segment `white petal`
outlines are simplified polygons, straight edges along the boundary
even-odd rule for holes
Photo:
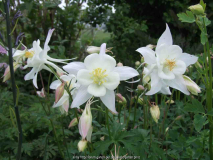
[[[173,88],[174,88],[182,92],[187,95],[191,94],[188,92],[190,91],[188,91],[183,78],[182,75],[178,75],[180,76],[176,76],[175,79],[171,80],[165,80],[166,84]]]
[[[100,54],[99,52],[100,56],[105,55],[106,45],[106,43],[103,43],[100,48]]]
[[[71,60],[73,59],[58,59],[52,58],[47,55],[46,58],[50,61],[54,62],[65,63],[66,65],[65,61]]]
[[[91,126],[88,131],[86,138],[87,138],[87,141],[91,142],[91,139],[93,127]]]
[[[81,86],[78,90],[78,92],[76,94],[75,98],[74,98],[72,103],[71,108],[79,108],[79,106],[86,102],[88,99],[92,97],[92,95],[87,92],[87,87],[85,86]]]
[[[85,69],[85,66],[83,62],[72,62],[64,66],[63,67],[64,70],[71,74],[77,75],[77,72],[82,69]]]
[[[61,85],[61,81],[60,80],[56,80],[52,82],[50,86],[50,89],[56,89]]]
[[[85,69],[83,69],[79,70],[79,72],[77,74],[77,78],[78,82],[82,85],[88,85],[92,83],[93,81],[94,80],[90,77],[92,76],[89,71]]]
[[[120,67],[115,67],[113,70],[113,72],[117,72],[118,73],[120,77],[120,81],[125,80],[127,80],[134,77],[139,75],[138,71],[130,67],[124,66]]]
[[[117,112],[115,108],[115,95],[114,91],[107,90],[105,96],[100,97],[101,101],[103,102],[106,107],[114,113],[117,114]]]
[[[114,58],[110,56],[105,54],[105,55],[100,56],[99,54],[94,54],[96,53],[89,55],[85,58],[84,63],[87,69],[91,71],[97,68],[102,68],[100,69],[108,71],[106,73],[110,72],[116,65],[116,62]]]
[[[40,46],[39,45],[40,43],[39,39],[37,42],[35,40],[33,43],[33,49],[32,50],[36,53],[34,54],[39,54],[42,50]],[[37,43],[38,41],[39,41],[39,43]]]
[[[142,54],[144,58],[145,62],[145,63],[150,64],[156,63],[156,61],[155,52],[151,49],[147,47],[142,47],[136,50],[136,51]]]
[[[24,81],[29,80],[34,78],[32,77],[34,77],[37,70],[34,66],[34,69],[33,67],[29,73],[25,75],[24,79],[26,80]]]
[[[159,39],[157,45],[156,50],[157,50],[159,46],[163,44],[172,45],[173,43],[172,36],[169,28],[167,24],[166,25],[166,29]]]
[[[60,99],[56,104],[54,104],[53,108],[61,106],[68,100],[69,102],[69,96],[67,92],[65,91],[63,95]]]
[[[16,50],[14,54],[13,53],[13,58],[15,58],[19,56],[21,56],[25,54],[26,50],[21,51],[23,50]]]
[[[167,95],[171,95],[171,91],[170,91],[169,87],[162,87],[160,91],[161,93]]]
[[[172,71],[174,74],[178,75],[182,74],[181,75],[185,73],[186,69],[186,66],[184,62],[180,60],[177,60],[175,66]]]
[[[92,84],[89,85],[87,90],[89,94],[90,93],[92,95],[94,95],[96,97],[100,97],[105,95],[106,94],[106,90],[105,86],[92,83]]]
[[[38,71],[37,71],[33,79],[33,83],[36,88],[38,89],[37,83],[37,79]]]
[[[103,84],[107,89],[112,90],[116,89],[120,82],[120,78],[118,73],[114,72],[110,72],[106,78],[106,82],[103,83]]]
[[[175,77],[174,73],[167,68],[168,67],[163,67],[162,65],[158,65],[158,76],[163,79],[174,79]]]
[[[160,91],[162,87],[162,83],[157,73],[157,71],[155,71],[150,75],[151,77],[151,87],[150,91],[147,92],[146,95],[152,95]]]
[[[64,71],[56,65],[54,63],[47,61],[45,61],[45,63],[51,66],[56,70],[60,72],[64,73]]]
[[[47,38],[46,38],[44,46],[44,50],[49,51],[50,49],[48,45],[49,42],[51,37],[54,30],[55,29],[50,29],[48,32]]]
[[[163,45],[159,46],[157,52],[156,50],[156,54],[159,59],[159,61],[165,61],[165,59],[171,59],[169,60],[173,59],[175,60],[180,59],[178,58],[182,56],[182,49],[177,45],[173,45],[161,44]]]
[[[44,64],[42,68],[52,73],[52,72],[49,67],[48,67],[45,65]]]
[[[69,106],[69,99],[66,101],[65,101],[63,105],[62,105],[65,111],[68,112]]]
[[[180,58],[180,61],[181,59],[184,63],[185,61],[186,67],[187,67],[192,64],[196,63],[198,59],[198,57],[196,57],[196,56],[185,53],[183,53]]]

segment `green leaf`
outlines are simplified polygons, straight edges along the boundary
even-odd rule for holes
[[[192,104],[187,103],[186,106],[185,108],[184,106],[184,111],[189,112],[197,113],[201,113],[205,114],[205,111],[204,111],[202,103],[195,99],[193,99],[192,102]]]
[[[205,13],[206,4],[206,2],[205,4],[203,0],[200,0],[200,4],[203,8]]]
[[[207,119],[206,116],[200,115],[201,114],[196,114],[194,117],[194,125],[197,132],[199,132],[202,128],[205,123],[206,119]]]
[[[191,23],[195,22],[195,18],[192,12],[190,11],[186,11],[186,13],[180,13],[176,15],[178,16],[180,21],[182,22]]]
[[[206,17],[204,18],[205,24],[205,26],[207,26],[211,24],[211,21]]]
[[[200,36],[201,38],[201,42],[204,46],[205,44],[208,40],[206,34],[202,31]]]
[[[213,110],[212,110],[208,112],[207,115],[213,116]]]

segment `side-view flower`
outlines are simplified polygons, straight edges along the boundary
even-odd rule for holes
[[[115,95],[114,91],[117,87],[119,85],[120,81],[124,81],[131,78],[136,76],[140,74],[134,69],[126,66],[116,67],[116,62],[114,58],[106,54],[105,53],[106,49],[106,45],[105,43],[101,45],[99,54],[96,53],[88,55],[85,59],[84,62],[72,62],[64,66],[63,69],[69,73],[77,76],[77,79],[81,86],[78,91],[75,98],[74,99],[71,106],[73,108],[78,107],[84,103],[90,98],[93,96],[98,97],[100,97],[101,101],[105,104],[105,106],[109,108],[112,112],[117,113],[116,109],[115,108]]]
[[[136,50],[137,51],[143,55],[145,62],[148,65],[143,69],[145,70],[145,74],[144,78],[145,78],[150,75],[151,79],[151,89],[145,94],[148,95],[152,95],[158,92],[160,92],[164,94],[171,94],[169,87],[175,88],[175,89],[179,90],[185,94],[188,95],[190,94],[185,83],[182,75],[185,73],[187,67],[192,64],[196,63],[198,59],[198,57],[185,53],[183,53],[182,49],[178,46],[173,44],[172,36],[169,28],[167,24],[166,25],[166,29],[164,33],[162,34],[157,43],[157,45],[155,51],[154,51],[148,47],[142,47]]]

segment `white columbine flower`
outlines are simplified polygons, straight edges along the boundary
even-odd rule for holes
[[[98,97],[100,97],[101,101],[105,104],[105,106],[109,108],[112,112],[117,113],[115,109],[115,96],[114,89],[116,89],[120,82],[120,81],[129,79],[138,75],[140,74],[134,69],[133,68],[124,66],[120,67],[114,67],[116,66],[116,62],[114,58],[106,54],[105,55],[106,45],[105,43],[101,45],[100,53],[99,54],[95,53],[90,55],[85,58],[84,63],[82,62],[72,62],[67,65],[63,67],[63,69],[71,74],[73,74],[77,75],[77,79],[81,86],[78,91],[72,103],[72,108],[78,107],[84,103],[90,98],[93,96]]]
[[[57,107],[62,106],[64,110],[64,111],[68,112],[69,104],[69,96],[68,92],[64,89],[64,86],[60,80],[55,80],[57,81],[52,82],[50,86],[50,88],[56,90],[56,100],[53,106],[54,108]],[[71,74],[67,74],[69,75],[64,75],[60,76],[60,79],[66,83],[69,88],[70,92],[74,99],[76,91],[79,87],[80,86],[76,81],[76,76]]]
[[[48,56],[47,53],[50,49],[50,48],[48,45],[49,42],[51,37],[54,30],[55,29],[50,29],[47,36],[44,46],[44,48],[43,50],[40,46],[40,40],[34,41],[33,44],[33,48],[29,51],[24,54],[28,53],[27,56],[28,57],[27,61],[27,65],[23,67],[25,68],[32,67],[32,70],[26,75],[25,75],[24,79],[27,80],[33,79],[33,83],[36,88],[38,88],[37,83],[37,78],[38,72],[42,70],[43,69],[47,70],[51,72],[51,70],[45,65],[48,65],[52,67],[58,71],[64,72],[58,66],[51,62],[56,62],[65,63],[63,62],[68,60],[66,59],[55,59]]]
[[[143,55],[145,61],[148,65],[146,69],[148,69],[148,73],[144,76],[150,75],[151,79],[151,90],[145,94],[150,95],[152,95],[158,92],[160,92],[164,94],[171,94],[169,87],[175,88],[175,89],[179,90],[185,94],[188,95],[190,94],[184,82],[184,80],[182,76],[185,72],[187,67],[192,64],[196,62],[198,58],[195,56],[185,53],[183,53],[181,48],[178,46],[173,44],[172,36],[169,28],[166,24],[166,29],[159,39],[156,48],[156,50],[154,51],[148,47],[143,47],[136,50]]]

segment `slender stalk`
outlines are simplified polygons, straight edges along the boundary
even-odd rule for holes
[[[106,114],[107,126],[110,139],[111,139],[111,133],[109,125],[109,121],[108,116],[109,118],[108,112],[108,108],[106,108]]]
[[[16,160],[20,160],[21,158],[22,139],[22,130],[18,106],[16,106],[16,87],[14,73],[13,63],[12,52],[12,45],[10,33],[11,32],[10,27],[9,10],[8,0],[6,0],[4,3],[4,7],[6,15],[6,20],[7,32],[7,36],[9,52],[9,62],[11,78],[13,94],[13,100],[15,111],[17,124],[18,126],[19,135],[18,138],[18,149],[16,157]]]
[[[207,31],[204,18],[203,19],[204,29],[206,36],[207,41],[205,47],[206,45],[207,54],[205,58],[206,64],[208,64],[209,70],[209,86],[206,86],[207,90],[207,108],[209,113],[212,109],[212,68],[210,52],[208,37]],[[213,140],[213,131],[212,120],[212,116],[208,116],[210,126],[209,139],[209,149],[210,159],[213,159],[213,148],[212,144]],[[207,58],[208,56],[208,60],[207,62]]]
[[[137,92],[137,95],[134,108],[134,116],[133,127],[133,129],[135,125],[136,113],[137,107],[139,95]]]

